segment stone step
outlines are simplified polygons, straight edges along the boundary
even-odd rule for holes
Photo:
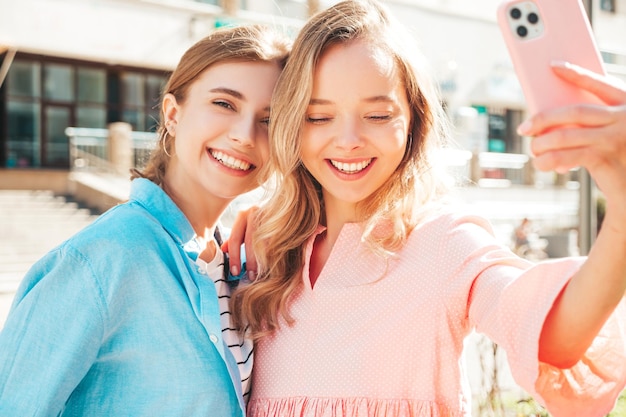
[[[78,203],[71,201],[69,201],[62,197],[56,197],[49,199],[39,199],[28,201],[30,200],[14,199],[4,199],[0,198],[0,209],[19,207],[24,208],[33,209],[49,207],[53,208],[68,207],[78,207]]]
[[[9,190],[0,190],[0,291],[5,292],[14,291],[23,276],[33,264],[50,250],[94,221],[98,216],[74,202],[68,202],[65,198],[55,195],[51,191]]]
[[[49,225],[49,224],[37,222],[21,223],[9,225],[0,225],[0,236],[4,237],[0,243],[0,247],[9,248],[15,247],[18,251],[22,248],[32,246],[36,248],[41,246],[42,241],[44,246],[49,247],[48,242],[60,242],[64,240],[90,224],[90,222],[76,222],[71,224],[65,223]]]
[[[23,271],[29,269],[32,264],[33,258],[29,257],[23,257],[19,256],[14,258],[13,260],[3,260],[0,257],[2,268],[2,272]],[[34,259],[36,261],[38,258]]]
[[[0,329],[2,327],[15,293],[23,277],[36,261],[43,257],[49,251],[94,221],[98,216],[73,201],[67,201],[64,197],[55,195],[52,191],[43,190],[39,191],[21,190],[0,190]]]
[[[6,200],[14,200],[18,199],[26,201],[46,200],[55,199],[55,194],[50,190],[0,190],[0,201]]]
[[[69,202],[37,202],[32,204],[27,203],[13,204],[0,204],[0,216],[19,215],[29,214],[38,215],[45,215],[57,213],[70,213],[75,212],[84,213],[90,216],[91,212],[87,209],[79,207],[77,203]]]
[[[27,269],[36,261],[59,244],[55,241],[51,241],[46,244],[35,246],[29,248],[11,249],[0,247],[0,272],[12,270]]]
[[[1,271],[0,274],[0,293],[5,294],[13,294],[17,289],[23,277],[27,271],[22,272],[24,273],[9,272],[5,272]]]
[[[12,214],[4,217],[0,212],[0,237],[2,228],[10,229],[13,231],[17,230],[17,233],[12,236],[19,237],[20,228],[24,228],[28,229],[32,226],[43,227],[41,231],[48,230],[59,230],[65,227],[75,229],[77,225],[83,225],[90,224],[96,217],[79,213],[61,213],[41,215],[36,215],[29,213],[21,215]]]
[[[24,253],[34,253],[41,252],[42,249],[50,248],[58,244],[74,234],[74,229],[66,230],[68,229],[62,231],[62,233],[51,233],[48,229],[44,235],[42,232],[33,232],[20,235],[20,240],[15,240],[14,242],[6,241],[0,242],[0,254],[5,255]],[[39,239],[34,239],[35,236]]]
[[[36,218],[43,218],[47,216],[56,217],[64,217],[81,216],[86,218],[92,216],[91,211],[88,209],[64,205],[66,206],[52,207],[40,207],[36,208],[27,206],[23,207],[4,208],[0,208],[0,221],[7,220],[18,220]]]
[[[3,293],[0,287],[0,330],[3,326],[10,309],[14,296],[14,292],[8,293]]]

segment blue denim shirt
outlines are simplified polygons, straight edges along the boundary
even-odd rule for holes
[[[181,211],[158,186],[144,178],[132,181],[131,200],[106,212],[90,225],[40,259],[23,279],[0,337],[0,416],[142,416],[193,417],[241,416],[245,414],[237,365],[222,339],[218,301],[213,280],[199,272],[193,229]]]

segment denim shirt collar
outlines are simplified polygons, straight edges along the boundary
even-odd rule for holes
[[[184,214],[169,196],[157,185],[148,179],[142,178],[136,178],[131,183],[130,201],[141,205],[159,221],[168,234],[176,241],[195,262],[200,252],[200,248],[195,238],[196,234],[187,218]],[[225,272],[227,281],[238,281],[247,277],[245,259],[245,251],[241,254],[243,263],[240,274],[236,276],[232,275],[228,267],[228,257],[225,253]]]
[[[138,178],[131,181],[130,201],[139,204],[147,209],[162,225],[167,232],[179,245],[184,246],[194,239],[195,233],[189,221],[183,213],[173,201],[158,185],[147,179],[142,178]]]

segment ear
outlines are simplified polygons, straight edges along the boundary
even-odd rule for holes
[[[179,106],[176,99],[174,95],[169,93],[164,96],[162,104],[163,114],[165,119],[163,122],[171,136],[175,136],[175,127],[178,121],[179,111]]]

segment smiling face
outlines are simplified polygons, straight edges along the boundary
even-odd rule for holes
[[[263,62],[239,62],[233,61],[213,65],[203,72],[190,86],[183,102],[179,102],[169,93],[164,99],[164,114],[175,144],[171,162],[166,174],[166,186],[180,196],[195,199],[219,199],[227,202],[241,194],[259,186],[257,178],[259,172],[268,159],[269,150],[267,133],[269,118],[269,109],[272,92],[280,72],[278,64]]]
[[[347,217],[353,216],[356,204],[370,196],[385,183],[402,161],[405,152],[411,121],[409,106],[404,87],[398,74],[393,59],[380,49],[359,40],[332,46],[324,52],[314,71],[312,95],[306,114],[306,119],[302,133],[301,157],[306,168],[322,186],[326,209],[334,215],[343,211]]]

